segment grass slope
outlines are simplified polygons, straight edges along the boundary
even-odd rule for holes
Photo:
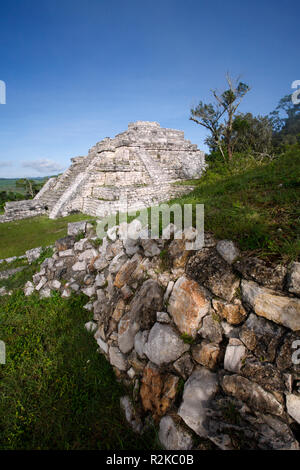
[[[87,299],[83,296],[76,296],[63,300],[57,293],[48,299],[39,300],[37,293],[26,298],[22,291],[18,290],[11,296],[3,297],[0,302],[0,337],[6,344],[6,365],[0,365],[0,449],[107,449],[156,449],[156,431],[152,429],[142,437],[135,434],[128,426],[119,405],[119,400],[124,391],[121,385],[117,383],[111,367],[102,355],[96,352],[96,345],[93,336],[84,329],[84,323],[90,319],[90,313],[82,308]]]
[[[67,223],[72,222],[89,219],[92,217],[82,214],[75,214],[67,217],[51,220],[46,216],[42,216],[5,223],[0,224],[0,259],[12,256],[18,256],[24,254],[26,250],[40,246],[46,247],[67,234]]]
[[[279,158],[271,162],[259,166],[248,160],[238,159],[227,169],[221,166],[209,169],[204,177],[191,182],[197,186],[193,192],[179,199],[171,201],[171,203],[188,203],[192,204],[203,203],[205,212],[205,229],[213,232],[217,238],[235,240],[242,250],[248,250],[262,257],[273,259],[293,260],[298,258],[300,253],[300,147],[295,147]]]

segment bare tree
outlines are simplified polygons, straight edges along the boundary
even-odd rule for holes
[[[211,134],[210,140],[213,141],[223,157],[224,161],[232,159],[233,148],[232,143],[234,129],[233,128],[233,124],[237,109],[246,93],[250,90],[249,86],[238,79],[233,80],[228,73],[226,76],[228,87],[223,93],[218,93],[216,89],[211,91],[215,99],[215,103],[204,104],[201,100],[197,107],[191,109],[191,114],[190,119],[209,130]],[[226,148],[227,158],[225,154],[224,150]]]

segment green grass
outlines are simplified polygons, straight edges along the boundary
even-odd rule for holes
[[[299,258],[300,250],[300,151],[299,147],[295,147],[273,161],[262,165],[255,164],[253,160],[242,159],[235,161],[231,168],[226,169],[221,166],[209,169],[203,178],[184,183],[196,185],[194,191],[181,198],[171,201],[171,203],[190,204],[203,203],[205,212],[205,230],[212,231],[218,239],[231,239],[237,242],[242,250],[249,250],[253,254],[270,259],[287,261]]]
[[[0,224],[0,259],[12,256],[18,256],[24,254],[29,249],[40,246],[46,247],[67,234],[67,225],[69,222],[73,222],[90,219],[90,216],[82,214],[76,214],[53,220],[49,219],[47,215]]]
[[[87,299],[83,296],[74,296],[68,299],[62,299],[57,293],[48,299],[39,300],[37,293],[27,298],[19,289],[11,296],[2,297],[0,301],[0,337],[6,344],[6,365],[0,365],[0,449],[66,449],[92,449],[109,450],[156,449],[156,432],[154,428],[142,436],[136,435],[127,424],[119,405],[119,400],[125,390],[116,381],[111,367],[102,355],[96,352],[97,346],[92,335],[84,329],[84,323],[90,319],[90,313],[82,308]]]

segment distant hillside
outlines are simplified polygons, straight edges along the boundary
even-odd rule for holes
[[[0,192],[3,191],[9,191],[21,193],[24,193],[24,190],[21,188],[16,188],[16,181],[20,178],[0,178]],[[46,176],[48,177],[39,177],[27,178],[39,183],[40,183],[47,180],[50,177]]]

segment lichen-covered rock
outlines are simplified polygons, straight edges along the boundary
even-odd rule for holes
[[[276,294],[276,292],[266,288],[262,288],[252,281],[243,280],[241,284],[243,299],[246,303],[252,307],[256,314],[274,322],[282,325],[294,331],[300,330],[300,299],[281,296]]]
[[[212,370],[216,368],[220,355],[221,350],[219,345],[215,343],[209,343],[208,341],[204,341],[199,344],[192,347],[192,356],[195,361],[199,364]]]
[[[211,342],[215,343],[219,343],[222,341],[223,337],[223,330],[220,321],[212,315],[206,315],[202,321],[202,325],[198,332],[203,338],[207,339]]]
[[[236,298],[233,303],[229,303],[219,300],[214,299],[212,303],[213,303],[213,307],[216,312],[220,317],[225,319],[229,323],[233,325],[237,325],[244,321],[247,317],[247,313],[244,308],[240,300]]]
[[[250,358],[252,357],[246,359],[244,364],[242,365],[242,369],[234,371],[232,372],[240,372],[242,375],[250,380],[255,382],[262,386],[266,390],[272,392],[282,392],[285,390],[285,386],[283,378],[281,374],[276,367],[269,363],[261,362],[254,358]]]
[[[250,351],[252,351],[258,359],[271,362],[275,360],[277,348],[285,332],[284,329],[263,318],[258,317],[254,314],[250,314],[247,320],[240,330],[240,339]]]
[[[155,281],[151,279],[146,280],[140,289],[135,295],[130,305],[130,310],[132,317],[136,319],[142,329],[149,329],[153,325],[156,320],[156,312],[162,310],[163,302],[163,290],[161,286]]]
[[[189,353],[185,353],[178,359],[174,362],[173,366],[175,371],[185,380],[190,376],[194,368],[194,364]]]
[[[290,371],[296,374],[300,377],[300,334],[296,333],[288,332],[284,338],[278,352],[277,357],[276,364],[277,368],[281,371]]]
[[[35,261],[39,258],[42,252],[42,247],[37,247],[39,248],[35,248],[26,251],[26,256],[29,264],[30,264]]]
[[[75,242],[75,238],[72,236],[67,236],[60,239],[59,239],[55,242],[55,246],[58,251],[58,252],[63,251],[65,251],[73,248]]]
[[[141,257],[137,257],[134,259],[128,260],[122,265],[120,269],[117,273],[115,278],[114,285],[118,288],[122,288],[126,283],[127,285],[129,281],[131,277],[131,276],[137,267],[140,261],[141,261]]]
[[[217,243],[216,248],[218,252],[227,263],[231,264],[239,257],[240,253],[238,249],[234,243],[230,240],[222,240]]]
[[[149,363],[145,368],[141,382],[140,394],[144,410],[151,412],[155,421],[165,414],[171,406],[176,396],[178,382],[179,378],[171,374],[162,374],[160,370],[153,364]]]
[[[81,234],[85,234],[86,232],[87,221],[80,221],[78,222],[68,223],[68,235],[73,236],[75,236]]]
[[[289,292],[299,295],[300,295],[300,263],[298,262],[294,262],[291,266],[289,271],[288,278],[288,288]]]
[[[210,404],[218,390],[218,383],[217,376],[203,367],[198,366],[186,382],[184,388],[183,401],[179,409],[178,414],[185,422],[193,430],[201,437],[208,437],[207,427],[207,423],[209,419],[210,411]]]
[[[148,340],[145,346],[144,351],[149,360],[159,366],[170,363],[175,361],[185,352],[189,349],[189,345],[184,343],[184,342],[170,325],[166,325],[158,323],[155,323],[149,334]]]
[[[206,287],[217,296],[231,302],[234,297],[239,286],[239,279],[233,271],[231,267],[218,253],[214,248],[206,248],[201,250],[195,255],[190,258],[186,267],[186,271],[189,276],[200,284]]]
[[[287,271],[286,267],[282,265],[275,265],[271,263],[267,264],[265,261],[258,258],[252,257],[244,257],[234,263],[234,268],[242,274],[245,279],[255,281],[264,286],[273,289],[277,289],[281,290],[284,288],[284,284]]]
[[[210,311],[210,300],[206,290],[201,287],[194,281],[182,276],[176,282],[174,286],[169,300],[168,311],[171,315],[176,325],[181,333],[185,333],[195,338],[200,325],[201,319]]]
[[[278,416],[284,416],[284,409],[281,403],[276,400],[273,394],[265,391],[261,386],[239,375],[227,375],[223,377],[222,385],[224,392],[242,401],[255,410],[257,410],[262,413],[269,413]]]
[[[165,416],[160,420],[159,432],[158,436],[161,443],[166,450],[190,450],[193,445],[193,439],[191,434],[187,431],[179,424],[174,422],[173,418],[170,416]]]

